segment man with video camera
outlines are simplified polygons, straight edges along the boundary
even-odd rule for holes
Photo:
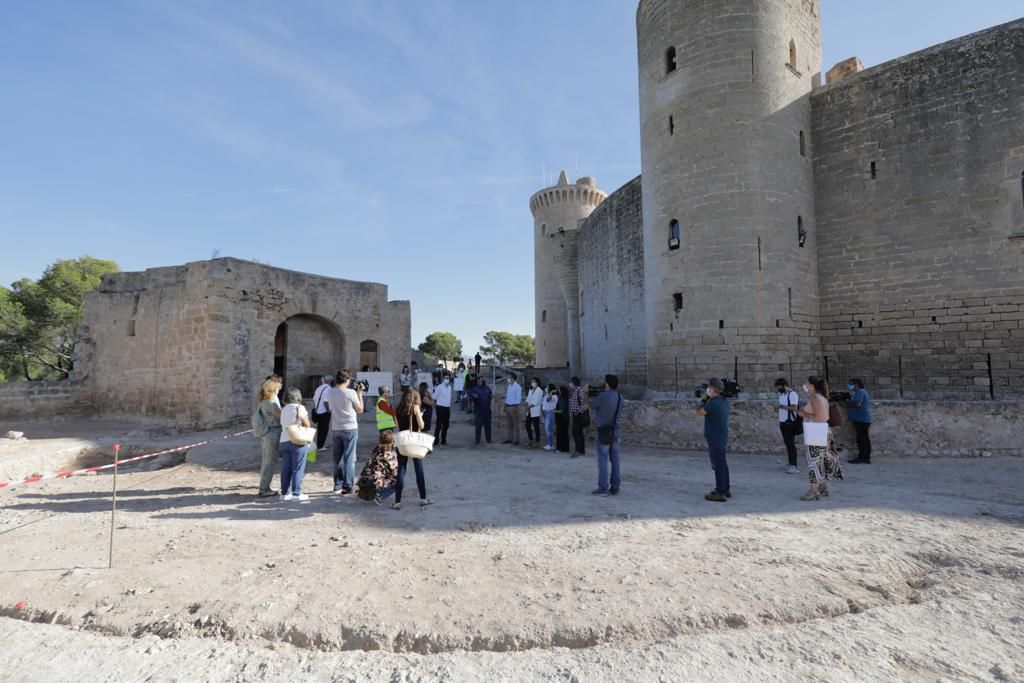
[[[344,369],[337,371],[335,387],[328,390],[326,402],[331,413],[332,446],[331,451],[334,464],[334,492],[343,495],[351,493],[355,484],[355,475],[356,453],[358,438],[358,414],[364,413],[363,394],[366,385],[360,381],[354,390],[348,387],[353,377],[349,370]]]
[[[726,460],[726,449],[728,438],[728,429],[729,407],[727,400],[723,395],[723,382],[716,378],[711,378],[708,382],[696,414],[705,418],[704,433],[708,448],[711,465],[715,472],[716,488],[704,496],[706,500],[714,502],[725,502],[731,495],[728,466]]]

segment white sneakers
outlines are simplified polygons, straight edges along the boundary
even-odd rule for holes
[[[555,448],[545,445],[543,448],[543,450],[548,451],[553,451],[554,449]]]
[[[300,494],[297,496],[293,496],[291,492],[281,495],[281,501],[289,501],[296,500],[302,502],[309,500],[309,494]]]
[[[786,467],[786,473],[791,474],[799,474],[800,471],[798,467],[794,465],[790,465]]]
[[[290,501],[294,498],[290,492],[281,495],[281,499],[284,501]]]

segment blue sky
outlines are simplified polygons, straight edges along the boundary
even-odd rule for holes
[[[0,3],[0,81],[3,85],[0,112],[0,283],[39,275],[50,261],[87,254],[116,260],[125,270],[184,263],[219,253],[312,273],[389,283],[391,297],[412,300],[414,345],[434,330],[453,330],[472,354],[489,328],[533,334],[532,225],[527,198],[561,168],[592,176],[609,193],[640,172],[634,21],[636,1],[518,0],[514,3],[417,0],[262,2],[91,2],[35,0]],[[1020,0],[862,0],[857,3],[823,0],[824,65],[857,54],[867,66],[1024,15]]]

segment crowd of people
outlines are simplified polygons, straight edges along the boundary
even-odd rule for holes
[[[373,406],[378,437],[358,479],[355,472],[359,439],[358,416],[366,410],[363,383],[351,388],[353,374],[340,369],[335,376],[325,375],[313,395],[311,414],[297,388],[289,388],[281,405],[282,378],[270,375],[260,387],[260,402],[253,416],[254,431],[261,440],[261,463],[258,496],[303,501],[302,482],[311,450],[332,452],[334,494],[357,494],[379,505],[394,495],[393,509],[401,509],[406,471],[412,460],[421,507],[430,505],[422,456],[403,452],[398,437],[404,432],[430,432],[433,426],[433,449],[446,448],[453,408],[473,415],[475,446],[491,445],[495,394],[482,375],[468,370],[461,362],[453,372],[439,366],[431,375],[431,382],[419,381],[415,361],[399,374],[400,395],[396,406],[391,404],[391,387],[380,386]],[[623,401],[617,375],[605,375],[603,387],[593,391],[574,376],[568,386],[545,385],[535,376],[525,391],[516,373],[508,373],[501,409],[506,431],[503,445],[521,445],[521,428],[526,428],[526,448],[566,454],[575,459],[586,455],[586,429],[596,426],[597,488],[591,492],[598,496],[618,495],[621,487],[620,451]],[[814,501],[829,495],[829,482],[843,479],[843,469],[831,429],[842,424],[842,416],[831,402],[827,381],[811,376],[801,387],[805,402],[784,377],[776,380],[778,422],[787,456],[786,472],[799,474],[797,437],[804,435],[804,466],[810,487],[800,500]],[[704,435],[716,485],[704,498],[713,502],[726,502],[732,495],[727,457],[730,410],[721,379],[710,379],[695,414],[704,419]],[[849,382],[848,418],[855,428],[858,455],[847,464],[871,463],[871,402],[862,380],[853,377]],[[280,465],[281,494],[271,488],[272,476]],[[295,428],[307,428],[308,440],[294,436]]]

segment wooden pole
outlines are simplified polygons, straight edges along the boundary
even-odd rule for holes
[[[112,569],[112,564],[114,540],[115,526],[116,508],[117,480],[120,444],[114,444],[113,448],[114,452],[113,487],[112,500],[112,512],[110,530],[110,537],[108,557],[108,569]]]

